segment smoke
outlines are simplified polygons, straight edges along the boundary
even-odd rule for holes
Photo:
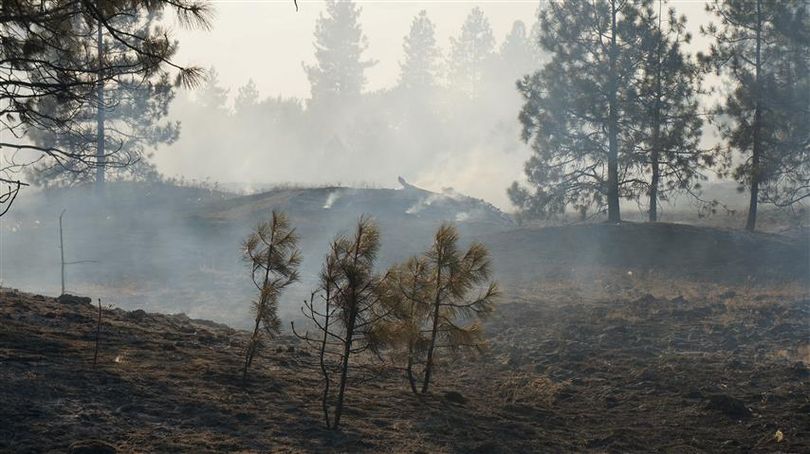
[[[441,73],[434,88],[418,93],[406,93],[397,87],[402,40],[415,13],[426,5],[364,4],[361,20],[369,39],[369,57],[381,62],[368,73],[370,83],[360,98],[317,113],[312,107],[300,60],[312,55],[312,31],[318,10],[309,2],[300,13],[307,19],[293,22],[282,14],[260,17],[273,25],[255,28],[259,8],[281,7],[228,5],[209,34],[181,32],[179,60],[215,65],[223,76],[222,83],[231,93],[253,76],[261,93],[247,106],[206,106],[201,92],[180,92],[171,107],[170,118],[182,122],[180,140],[155,152],[157,168],[167,176],[206,182],[206,188],[112,185],[107,200],[94,199],[90,188],[40,193],[26,191],[9,214],[0,219],[0,258],[4,283],[39,293],[56,294],[59,290],[59,254],[56,223],[60,210],[67,209],[65,220],[66,261],[98,260],[67,268],[68,291],[103,298],[105,304],[167,312],[185,312],[194,317],[216,319],[241,327],[250,316],[249,305],[254,289],[239,255],[240,243],[257,221],[265,220],[273,208],[287,209],[302,234],[304,250],[303,281],[287,294],[282,312],[293,313],[310,291],[331,237],[350,230],[359,215],[369,213],[383,223],[382,265],[421,251],[440,222],[456,221],[468,232],[481,233],[479,221],[497,232],[515,228],[507,216],[470,197],[482,199],[508,212],[512,207],[505,190],[514,180],[523,181],[523,166],[532,152],[520,139],[519,113],[522,103],[514,82],[526,72],[500,61],[499,46],[517,18],[532,26],[536,4],[482,5],[492,24],[497,44],[476,96],[457,92]],[[437,43],[446,55],[450,36],[457,36],[467,13],[475,4],[429,5],[428,13],[437,25]],[[349,187],[391,186],[400,174],[429,191],[352,191]],[[241,198],[212,189],[214,181],[232,192],[256,193],[287,183],[299,188]],[[226,44],[241,37],[238,51]],[[299,187],[330,185],[306,191]],[[269,33],[258,39],[252,33]],[[527,272],[531,266],[514,266]]]
[[[323,206],[324,209],[330,209],[333,205],[341,196],[341,194],[337,191],[333,191],[329,193]]]
[[[524,162],[529,158],[530,152],[527,147],[517,146],[509,151],[496,148],[477,147],[462,155],[447,154],[432,166],[421,172],[415,180],[418,186],[430,188],[451,188],[455,191],[474,197],[483,199],[506,211],[511,210],[511,204],[506,193],[506,188],[514,181],[523,181],[525,177],[522,170]]]
[[[466,221],[471,218],[471,214],[468,212],[460,212],[458,213],[457,213],[455,218],[456,222],[462,222]]]
[[[426,196],[419,199],[416,203],[412,205],[406,210],[406,214],[418,214],[423,210],[431,206],[434,202],[448,196],[440,194],[431,194]]]

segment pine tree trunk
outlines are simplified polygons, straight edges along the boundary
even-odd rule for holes
[[[102,191],[105,183],[105,168],[106,164],[105,143],[105,103],[103,65],[103,45],[102,22],[98,20],[97,41],[98,71],[97,74],[97,140],[95,185],[98,192]],[[101,7],[98,1],[96,7]],[[98,13],[101,14],[100,8]]]
[[[662,92],[661,69],[662,65],[661,56],[661,43],[657,45],[656,60],[655,103],[654,103],[652,119],[652,148],[650,157],[651,163],[651,179],[649,193],[649,216],[648,221],[653,223],[658,221],[658,196],[660,176],[660,142],[661,120],[661,98]],[[662,2],[659,1],[658,30],[661,34],[661,18]]]
[[[617,33],[616,18],[617,14],[615,0],[611,4],[612,19],[611,30],[611,41],[609,54],[610,72],[610,81],[608,89],[609,105],[609,111],[608,138],[609,142],[608,159],[608,185],[607,189],[608,209],[608,221],[612,223],[617,223],[621,221],[619,200],[618,163],[618,117],[617,94],[618,87],[616,61],[617,59]]]
[[[274,251],[273,245],[275,240],[276,228],[276,220],[274,215],[270,241],[267,251],[267,263],[263,264],[264,272],[264,276],[258,302],[254,331],[247,349],[245,363],[243,371],[243,380],[246,379],[247,371],[251,364],[256,351],[262,315],[266,309],[267,302],[265,289],[270,285],[270,273],[271,265],[270,261]]]
[[[61,292],[60,296],[65,294],[65,256],[64,252],[63,229],[63,225],[62,223],[65,210],[62,210],[59,217],[59,238],[60,246],[61,268]]]
[[[660,169],[658,160],[659,156],[658,150],[654,148],[651,154],[652,166],[652,172],[650,189],[649,194],[649,215],[648,222],[654,223],[658,221],[658,208],[657,204],[658,194],[658,188],[660,176]]]
[[[414,351],[414,340],[412,336],[408,341],[408,355],[406,368],[406,372],[407,376],[411,389],[414,394],[418,394],[416,384],[416,380],[413,373]],[[415,316],[415,302],[410,302],[411,307],[410,320],[413,320]]]
[[[243,368],[243,380],[247,379],[246,378],[247,372],[252,362],[253,357],[255,353],[255,347],[257,338],[259,334],[260,325],[261,317],[261,313],[257,311],[254,329],[251,337],[248,342],[246,350],[245,360]]]
[[[424,376],[421,393],[426,394],[429,388],[433,366],[435,345],[438,333],[439,315],[439,311],[441,299],[441,274],[443,258],[440,252],[437,261],[437,267],[436,292],[434,302],[431,338],[427,353]]]
[[[322,409],[327,429],[331,428],[331,422],[330,424],[328,401],[330,386],[330,380],[327,368],[325,362],[325,354],[329,333],[329,323],[330,313],[331,293],[327,283],[324,318],[323,337],[319,354],[319,361],[322,373],[325,382],[322,397]]]
[[[746,230],[751,231],[755,231],[757,215],[759,186],[761,176],[761,128],[762,118],[761,105],[762,101],[761,90],[761,45],[762,39],[761,35],[762,27],[761,0],[757,0],[756,7],[757,20],[756,33],[755,79],[755,108],[753,128],[752,158],[751,175],[751,183],[749,207],[746,225]]]
[[[413,366],[412,347],[409,347],[409,354],[408,361],[406,369],[407,376],[409,383],[411,389],[414,394],[419,394],[416,385],[416,380],[413,373]]]
[[[344,347],[344,353],[342,358],[341,373],[339,388],[335,410],[335,419],[332,428],[338,429],[342,413],[345,390],[347,382],[347,377],[349,365],[349,357],[351,353],[352,342],[357,314],[357,300],[352,295],[352,304],[346,329],[346,335]]]

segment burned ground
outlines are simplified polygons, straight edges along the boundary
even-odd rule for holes
[[[104,309],[99,366],[92,367],[97,307],[81,300],[59,300],[6,289],[0,296],[0,452],[63,452],[76,443],[97,444],[123,452],[465,452],[654,451],[687,452],[810,451],[810,246],[806,235],[788,236],[674,224],[598,224],[518,230],[487,206],[471,200],[389,190],[345,190],[328,203],[336,188],[286,189],[240,199],[214,192],[176,191],[177,200],[143,203],[144,192],[120,190],[129,196],[113,200],[102,210],[77,204],[69,214],[68,260],[101,259],[97,268],[70,268],[67,282],[117,308]],[[280,313],[286,324],[297,315],[299,302],[309,291],[329,237],[351,222],[374,201],[383,231],[383,264],[422,250],[436,225],[453,210],[481,209],[487,222],[461,222],[464,239],[480,239],[491,251],[504,295],[485,327],[490,347],[472,362],[458,361],[440,368],[432,395],[416,398],[396,370],[361,388],[349,388],[343,431],[324,430],[319,404],[319,374],[310,367],[314,359],[294,339],[283,336],[257,360],[247,383],[240,381],[240,370],[246,333],[223,325],[150,311],[183,311],[240,327],[248,317],[252,285],[238,256],[239,242],[252,224],[273,208],[298,207],[292,215],[308,245],[301,288],[291,290]],[[54,228],[41,216],[57,213],[62,201],[46,200],[5,223],[4,250],[5,275],[51,291],[58,280]]]
[[[642,275],[656,273],[656,281],[677,277],[736,284],[756,280],[788,279],[810,281],[810,237],[744,232],[726,229],[666,223],[581,224],[541,228],[519,228],[506,215],[484,202],[452,193],[434,193],[416,189],[282,188],[243,197],[205,189],[120,183],[110,185],[106,198],[87,203],[87,187],[42,192],[18,207],[0,222],[0,283],[36,292],[58,294],[60,279],[57,219],[64,207],[66,261],[92,261],[67,267],[67,291],[96,296],[123,308],[167,312],[185,312],[191,316],[222,321],[236,327],[247,327],[251,319],[248,309],[253,290],[245,264],[240,260],[240,244],[254,226],[268,217],[273,208],[287,213],[302,238],[302,283],[291,288],[279,311],[286,317],[298,315],[299,302],[310,295],[330,239],[350,228],[361,214],[370,214],[381,227],[382,243],[379,260],[381,268],[426,250],[437,227],[445,220],[456,221],[464,241],[481,240],[492,253],[496,278],[504,284],[522,286],[540,276],[562,280],[590,280],[593,269],[616,268]]]
[[[531,229],[518,229],[482,235],[479,239],[491,248],[499,274],[509,280],[519,282],[533,279],[540,275],[554,276],[560,279],[569,280],[590,269],[621,269],[635,273],[653,272],[664,278],[687,278],[693,281],[739,283],[752,279],[773,281],[796,280],[810,282],[810,236],[791,237],[784,235],[668,223],[622,223],[618,224],[581,224]]]
[[[104,309],[99,366],[92,365],[97,309],[87,301],[59,300],[11,291],[0,292],[0,432],[0,450],[14,452],[62,451],[96,439],[121,452],[310,452],[314,451],[371,452],[455,452],[608,451],[730,452],[753,451],[807,452],[810,448],[810,305],[803,289],[698,287],[679,296],[657,297],[617,288],[604,292],[609,298],[594,297],[589,291],[605,283],[596,282],[591,289],[554,287],[543,297],[534,292],[507,295],[486,327],[491,347],[473,362],[460,361],[439,371],[434,393],[421,399],[411,395],[403,379],[393,372],[362,389],[349,389],[344,431],[334,432],[323,429],[318,400],[318,375],[307,368],[312,358],[291,339],[283,337],[257,361],[255,371],[247,383],[240,381],[239,370],[245,332],[187,317]]]

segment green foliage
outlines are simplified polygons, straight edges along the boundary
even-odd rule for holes
[[[686,17],[677,15],[674,9],[663,10],[665,1],[659,1],[657,5],[650,5],[641,10],[639,29],[641,40],[641,62],[634,81],[636,96],[630,113],[637,121],[626,123],[632,131],[632,141],[636,146],[635,151],[639,177],[631,183],[634,193],[648,195],[649,221],[657,221],[659,200],[667,200],[671,193],[687,193],[699,200],[699,182],[706,179],[704,172],[717,163],[715,150],[700,148],[703,122],[697,97],[702,93],[701,86],[703,71],[699,64],[683,50],[691,41],[691,36],[686,30]]]
[[[633,200],[642,205],[641,198],[646,196],[650,222],[658,220],[658,202],[676,194],[687,194],[704,209],[713,210],[718,202],[702,200],[699,182],[706,180],[706,171],[715,167],[725,156],[716,149],[705,149],[700,146],[703,124],[699,101],[704,70],[684,49],[692,40],[686,29],[686,19],[670,8],[664,9],[665,1],[622,2],[617,0],[586,2],[570,0],[551,3],[540,12],[539,43],[552,57],[542,70],[524,77],[517,85],[526,102],[519,116],[523,127],[523,139],[532,146],[534,153],[524,167],[529,186],[514,183],[509,190],[510,199],[520,209],[522,217],[550,218],[562,215],[568,210],[579,212],[582,220],[606,210],[610,221],[620,221],[619,199]]]
[[[365,70],[374,64],[374,61],[363,60],[362,55],[368,46],[367,39],[363,33],[359,21],[361,10],[352,0],[326,0],[326,13],[318,17],[315,33],[315,65],[304,65],[311,87],[312,102],[323,105],[326,109],[336,107],[342,102],[348,102],[359,97],[366,83]]]
[[[144,157],[142,146],[151,146],[157,141],[171,141],[176,135],[176,125],[169,123],[139,123],[164,116],[166,100],[171,98],[170,70],[175,72],[174,83],[189,86],[199,81],[199,68],[179,66],[172,62],[177,46],[171,34],[151,21],[168,8],[184,23],[204,27],[208,24],[209,10],[206,4],[193,1],[127,1],[83,2],[67,5],[62,2],[37,2],[16,0],[4,3],[0,16],[0,38],[2,42],[0,70],[4,75],[0,90],[0,114],[12,136],[23,137],[23,131],[40,130],[32,134],[38,141],[2,142],[4,148],[33,150],[37,154],[22,166],[38,162],[44,179],[59,174],[66,180],[76,179],[67,173],[54,171],[53,166],[61,166],[70,173],[85,173],[104,163],[112,167],[124,166]],[[89,146],[91,133],[87,126],[87,110],[101,105],[97,90],[99,84],[104,84],[115,98],[103,106],[123,105],[118,112],[127,117],[143,116],[130,122],[126,128],[112,128],[121,133],[104,154],[97,154],[94,146]],[[103,58],[99,58],[95,32],[101,28],[104,39]]]
[[[731,85],[723,103],[715,108],[714,112],[721,135],[728,147],[744,156],[744,160],[726,173],[751,191],[747,228],[754,230],[758,202],[768,202],[783,206],[793,204],[810,196],[810,154],[810,135],[807,126],[810,115],[810,70],[810,7],[807,2],[799,0],[771,1],[714,0],[706,8],[719,19],[719,24],[711,24],[702,31],[716,40],[705,61],[730,80]]]
[[[435,354],[438,349],[448,349],[453,352],[468,349],[480,350],[484,344],[480,320],[489,315],[494,308],[493,303],[498,295],[497,284],[489,281],[491,274],[491,264],[487,250],[481,243],[473,243],[465,252],[458,247],[459,234],[454,226],[446,224],[440,227],[435,236],[433,245],[423,256],[414,257],[403,263],[392,267],[380,288],[381,302],[388,308],[389,316],[387,329],[391,340],[390,344],[395,346],[394,359],[405,367],[412,391],[416,393],[415,367],[422,364],[422,394],[428,391],[435,363]]]
[[[238,115],[242,115],[246,116],[251,115],[255,115],[260,99],[260,94],[253,79],[249,79],[245,85],[239,88],[234,105],[234,109]]]
[[[523,127],[522,138],[533,147],[534,153],[525,166],[529,189],[515,183],[509,190],[510,198],[525,215],[543,217],[559,215],[568,207],[581,211],[592,209],[601,212],[607,205],[611,221],[620,220],[618,203],[619,197],[632,198],[636,196],[632,183],[635,143],[627,125],[635,120],[630,114],[634,97],[634,70],[642,57],[638,51],[641,44],[639,29],[640,6],[650,2],[621,2],[617,0],[602,0],[586,2],[568,0],[563,2],[552,2],[540,12],[540,44],[551,56],[551,61],[541,70],[523,78],[517,86],[526,101],[519,117]]]
[[[429,338],[425,330],[430,314],[430,301],[434,292],[431,283],[433,276],[428,259],[424,257],[412,257],[405,262],[391,268],[379,289],[381,303],[389,312],[389,317],[386,322],[389,335],[388,344],[393,347],[390,353],[394,364],[405,364],[406,375],[413,393],[417,393],[414,367],[422,362],[429,346]]]
[[[377,290],[382,278],[374,272],[374,265],[380,246],[380,235],[377,225],[368,217],[361,217],[353,236],[340,235],[332,241],[320,275],[320,286],[301,310],[316,329],[316,334],[294,332],[297,336],[318,351],[319,364],[324,380],[322,399],[323,414],[326,426],[333,429],[339,428],[344,406],[345,391],[350,378],[362,383],[366,378],[349,374],[350,367],[355,373],[373,374],[375,368],[367,363],[368,357],[379,357],[381,349],[390,341],[391,335],[383,323],[384,315]],[[332,388],[333,380],[337,380],[337,391]],[[330,418],[330,410],[334,406],[334,414]],[[320,299],[321,304],[317,304],[316,298]]]
[[[259,224],[254,232],[250,234],[243,244],[243,256],[250,266],[252,280],[259,292],[257,300],[253,302],[252,308],[255,314],[255,322],[254,329],[246,347],[245,360],[243,370],[244,379],[255,355],[264,345],[265,338],[271,338],[279,333],[281,324],[277,314],[279,297],[282,291],[299,278],[298,270],[301,260],[300,250],[298,248],[298,237],[285,214],[273,210],[271,221]]]

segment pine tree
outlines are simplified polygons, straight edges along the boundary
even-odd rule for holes
[[[254,329],[246,347],[242,378],[245,379],[255,356],[265,343],[265,338],[272,338],[279,333],[281,327],[277,312],[280,293],[299,278],[298,270],[301,260],[300,250],[298,248],[298,237],[285,214],[273,210],[271,221],[261,223],[243,244],[243,256],[251,267],[251,276],[254,284],[259,291],[259,296],[253,304],[255,315]]]
[[[775,152],[779,158],[776,165],[770,167],[768,180],[760,193],[762,202],[773,204],[778,207],[790,207],[810,197],[810,116],[810,2],[797,2],[785,10],[779,22],[779,30],[786,42],[774,79],[776,86],[770,92],[775,105],[780,106],[777,114],[779,119],[771,124],[779,130],[772,135],[779,138],[779,142],[771,144],[779,151]]]
[[[403,48],[405,55],[404,61],[400,65],[400,73],[399,86],[408,89],[425,89],[432,88],[436,82],[436,75],[438,68],[438,60],[440,53],[436,46],[435,31],[435,26],[428,17],[426,10],[421,10],[417,16],[412,21],[409,33],[404,39]]]
[[[389,336],[381,331],[383,315],[379,301],[378,287],[382,278],[374,272],[374,265],[380,245],[379,229],[371,219],[362,216],[352,236],[339,236],[332,242],[321,273],[320,286],[302,310],[316,328],[316,334],[297,333],[293,324],[294,333],[318,351],[319,365],[324,378],[322,401],[324,417],[327,428],[337,429],[340,425],[344,407],[346,389],[350,379],[357,373],[365,369],[361,354],[367,352],[379,354],[381,347]],[[337,390],[332,390],[332,379],[337,375]],[[316,305],[316,295],[321,297],[323,306]],[[334,407],[334,413],[330,419],[330,407]]]
[[[480,348],[483,344],[483,333],[478,319],[485,317],[493,310],[493,301],[498,295],[497,285],[493,282],[489,283],[483,291],[470,298],[469,294],[488,281],[491,274],[491,264],[487,250],[481,243],[474,243],[463,253],[458,247],[459,233],[453,225],[445,224],[437,230],[432,248],[426,253],[426,258],[431,274],[430,298],[428,302],[428,314],[426,320],[429,336],[426,340],[425,361],[421,392],[426,393],[429,389],[435,366],[437,350],[441,348],[457,349],[467,347]]]
[[[215,67],[210,67],[207,72],[204,84],[197,90],[196,97],[196,101],[204,108],[212,111],[227,112],[227,107],[226,105],[229,93],[229,89],[222,87],[219,80],[219,74]]]
[[[648,195],[648,218],[651,223],[658,220],[658,201],[667,199],[669,193],[684,192],[698,198],[699,181],[706,177],[700,172],[715,164],[714,153],[699,147],[703,123],[699,110],[698,96],[701,92],[702,68],[683,50],[691,41],[691,35],[685,31],[686,20],[684,16],[678,17],[674,9],[663,10],[663,0],[659,0],[658,5],[644,8],[641,17],[641,50],[643,54],[636,86],[636,100],[632,104],[637,121],[628,123],[627,127],[635,130],[634,142],[640,165],[640,172],[650,177],[638,179],[636,192]]]
[[[363,33],[359,20],[361,10],[352,0],[326,0],[326,14],[321,14],[316,23],[315,38],[315,49],[316,65],[304,65],[311,87],[311,103],[324,106],[327,110],[358,98],[366,85],[365,70],[375,62],[363,59],[363,53],[367,47],[367,39]]]
[[[251,115],[260,102],[260,94],[252,77],[244,86],[239,87],[237,95],[234,102],[234,109],[237,115]]]
[[[640,61],[639,9],[649,2],[629,2],[618,0],[599,0],[592,2],[568,0],[561,2],[550,2],[541,12],[541,46],[551,55],[551,60],[542,70],[524,78],[517,85],[526,102],[519,116],[523,127],[522,138],[533,147],[534,154],[526,164],[525,172],[531,187],[527,189],[515,183],[509,190],[510,198],[526,216],[553,216],[564,212],[569,206],[584,214],[591,207],[602,211],[606,204],[609,222],[621,222],[619,202],[621,197],[634,198],[637,194],[632,173],[636,166],[631,131],[625,126],[634,120],[628,113],[633,99],[635,70]]]
[[[398,364],[405,363],[405,375],[413,393],[418,395],[416,367],[424,362],[424,356],[429,345],[429,338],[425,329],[431,313],[431,298],[434,294],[432,283],[433,273],[426,257],[418,256],[390,268],[379,290],[382,305],[389,311],[388,330],[393,340],[393,363]]]
[[[94,181],[97,187],[102,187],[110,175],[120,178],[151,180],[158,178],[158,172],[148,159],[152,156],[147,150],[176,141],[180,132],[179,123],[166,120],[169,106],[176,94],[166,71],[159,71],[146,77],[131,72],[135,52],[117,39],[111,38],[97,23],[84,24],[89,45],[95,46],[98,67],[109,67],[103,77],[98,78],[93,100],[78,107],[52,97],[41,99],[38,110],[54,116],[70,116],[74,127],[67,129],[34,129],[30,135],[39,147],[64,149],[74,156],[68,159],[49,159],[36,164],[27,170],[33,183],[43,186],[79,184]],[[156,13],[140,13],[133,9],[110,20],[116,28],[138,36],[151,36],[162,32],[157,25],[161,16]],[[95,175],[82,170],[88,165],[81,157],[91,153],[96,157]],[[176,46],[171,49],[170,57],[176,50]]]
[[[130,20],[136,21],[159,14],[168,8],[173,11],[181,24],[208,27],[210,10],[205,3],[194,1],[130,1],[110,0],[102,2],[38,2],[23,0],[4,3],[0,11],[0,41],[2,45],[0,64],[3,82],[0,86],[0,116],[7,131],[18,140],[0,142],[4,150],[28,150],[23,160],[15,162],[14,168],[29,166],[44,159],[71,166],[71,171],[86,173],[96,170],[98,180],[102,182],[107,168],[132,163],[128,157],[119,158],[118,148],[105,149],[104,115],[111,104],[104,99],[110,84],[118,84],[129,80],[142,82],[159,80],[168,71],[176,72],[175,83],[189,87],[196,85],[202,75],[198,67],[183,67],[172,61],[177,46],[169,31],[156,29],[145,33],[133,32]],[[42,135],[74,136],[76,148],[68,149],[38,144],[25,136],[33,129],[44,131]],[[92,147],[79,145],[88,142],[85,111],[96,106],[97,113],[96,143]],[[11,190],[0,194],[0,204],[7,209],[24,182],[0,178],[0,182],[9,184]],[[0,173],[7,173],[10,169],[5,167]]]
[[[790,188],[786,201],[803,198],[802,193],[807,194],[807,177],[801,174],[807,170],[807,89],[808,34],[807,3],[801,0],[772,1],[766,0],[715,0],[707,6],[707,10],[717,16],[719,24],[711,24],[702,31],[716,40],[707,59],[718,71],[731,79],[733,88],[724,101],[714,112],[717,117],[731,119],[718,122],[720,131],[728,147],[744,155],[746,159],[733,170],[732,176],[750,192],[746,229],[753,231],[756,227],[759,201],[771,201],[770,195],[782,194],[779,186]]]
[[[537,53],[533,46],[529,36],[524,22],[519,20],[514,22],[510,31],[505,38],[500,48],[499,54],[500,64],[500,69],[510,71],[508,79],[516,79],[531,71],[535,70],[538,66],[539,62],[537,58]],[[514,89],[514,85],[510,85],[510,89]]]
[[[448,78],[454,88],[472,98],[478,97],[484,78],[486,67],[490,63],[494,52],[495,40],[488,20],[481,9],[476,6],[468,15],[463,25],[459,37],[450,39],[449,72]]]

